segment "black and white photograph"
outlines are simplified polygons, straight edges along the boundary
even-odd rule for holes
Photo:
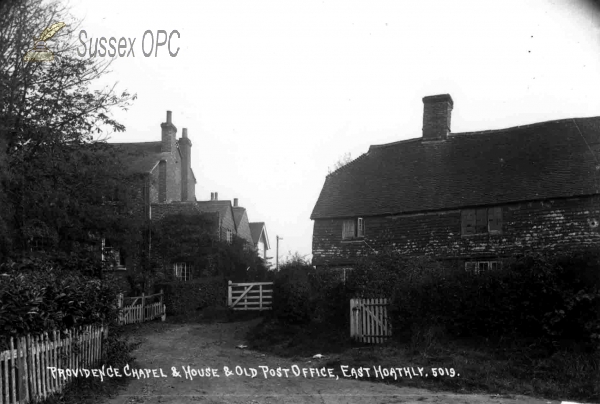
[[[600,404],[600,1],[590,0],[146,0],[0,0],[0,404],[302,404],[307,403]]]

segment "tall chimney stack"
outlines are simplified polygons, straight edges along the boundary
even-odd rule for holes
[[[167,111],[167,122],[161,124],[162,139],[161,140],[161,152],[174,152],[176,148],[176,138],[177,128],[173,125],[172,120],[172,111]]]
[[[234,198],[233,202],[234,200],[234,202],[233,206],[236,207],[238,207],[238,198]]]
[[[181,160],[181,201],[189,201],[194,191],[190,192],[189,174],[191,165],[191,148],[192,144],[188,137],[187,128],[182,128],[182,138],[179,139],[179,148],[181,152],[182,159]]]
[[[446,140],[448,135],[451,131],[451,114],[453,107],[453,100],[449,94],[442,94],[440,95],[428,96],[423,98],[424,107],[423,122],[423,141]]]

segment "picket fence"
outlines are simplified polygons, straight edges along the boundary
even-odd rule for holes
[[[120,309],[119,324],[122,325],[137,323],[141,323],[153,320],[160,317],[162,321],[166,321],[166,307],[163,303],[164,296],[162,288],[159,293],[147,296],[143,294],[137,297],[125,297],[121,294],[118,295],[118,305]],[[158,300],[153,303],[148,303],[153,300]],[[128,304],[125,306],[125,301]]]
[[[64,369],[89,368],[99,365],[104,355],[103,338],[108,337],[108,326],[87,326],[62,333],[57,331],[45,332],[39,335],[28,335],[15,338],[11,337],[9,341],[10,349],[0,352],[0,396],[2,404],[23,404],[40,401],[55,393],[61,392],[72,378],[53,377],[48,367]]]
[[[272,304],[273,282],[241,283],[234,283],[230,280],[228,283],[228,306],[235,310],[272,310]]]
[[[389,305],[388,299],[360,299],[356,298],[350,300],[350,314],[351,318],[350,327],[350,333],[351,337],[361,342],[368,343],[381,343],[387,340],[392,334],[392,327],[388,317],[387,309]]]

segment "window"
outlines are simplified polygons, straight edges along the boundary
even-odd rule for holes
[[[487,234],[502,234],[502,208],[498,207],[493,208],[471,209],[462,210],[461,215],[462,229],[461,231],[462,235]]]
[[[465,263],[465,270],[471,272],[475,274],[479,274],[486,271],[493,270],[491,271],[497,270],[502,268],[502,261],[472,261]]]
[[[342,238],[344,240],[359,238],[363,238],[365,232],[364,219],[359,217],[359,218],[348,219],[343,221]]]
[[[191,278],[191,265],[190,265],[186,263],[175,263],[174,265],[173,263],[174,273],[175,277],[180,281],[189,281]]]
[[[109,239],[102,238],[102,261],[106,263],[114,269],[122,270],[126,270],[125,263],[125,253],[122,249],[117,247],[113,245]]]
[[[231,244],[233,240],[233,233],[232,231],[228,229],[226,233],[226,239],[227,243]]]

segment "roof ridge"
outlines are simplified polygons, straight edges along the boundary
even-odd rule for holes
[[[567,118],[555,120],[551,120],[540,122],[530,123],[532,124],[519,125],[505,128],[488,130],[466,132],[462,132],[450,133],[448,137],[471,135],[480,134],[484,134],[501,133],[507,131],[515,131],[513,130],[528,128],[550,124],[572,121],[579,120],[596,119],[600,118],[600,116],[593,116],[589,117]],[[378,148],[382,148],[399,144],[403,143],[416,142],[422,140],[422,136],[417,138],[406,139],[389,143],[376,145],[371,145],[369,150]]]

